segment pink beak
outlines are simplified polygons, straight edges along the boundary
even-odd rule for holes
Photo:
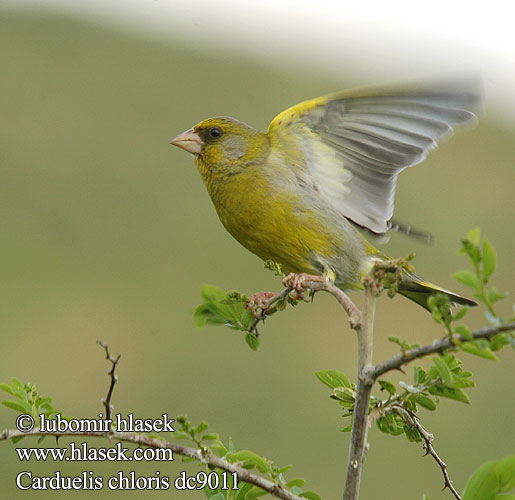
[[[204,143],[196,131],[193,128],[186,131],[172,139],[169,143],[182,149],[193,154],[201,154]]]

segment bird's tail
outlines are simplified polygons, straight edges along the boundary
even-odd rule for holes
[[[429,311],[427,301],[430,295],[437,293],[441,293],[449,297],[450,300],[453,305],[457,304],[472,307],[479,305],[477,303],[469,299],[456,294],[431,283],[423,280],[411,272],[408,272],[406,278],[401,281],[398,289],[400,294],[415,302]]]

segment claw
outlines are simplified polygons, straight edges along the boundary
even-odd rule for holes
[[[275,294],[272,292],[260,292],[252,295],[249,300],[245,307],[248,307],[252,314],[256,320],[263,320],[268,312],[269,306],[268,302]],[[260,315],[256,310],[256,307],[262,310]]]
[[[313,275],[305,273],[290,273],[282,280],[284,287],[290,287],[297,293],[295,300],[299,299],[306,300],[306,299],[303,293],[304,290],[309,287],[305,282],[317,282],[324,283],[328,279],[324,276]]]

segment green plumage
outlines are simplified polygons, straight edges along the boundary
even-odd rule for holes
[[[223,226],[246,248],[261,258],[281,263],[286,271],[330,276],[341,289],[360,288],[362,278],[376,262],[389,259],[364,239],[356,224],[376,233],[386,232],[393,213],[393,200],[397,176],[405,168],[421,162],[439,140],[452,134],[453,127],[476,119],[471,110],[478,102],[479,93],[469,89],[401,91],[390,89],[379,94],[369,89],[364,91],[348,91],[307,101],[282,112],[272,122],[266,134],[230,117],[209,118],[172,140],[173,144],[195,154],[195,160]],[[444,293],[455,303],[472,306],[476,303],[407,273],[398,288],[400,293],[427,309],[427,296],[437,292]]]

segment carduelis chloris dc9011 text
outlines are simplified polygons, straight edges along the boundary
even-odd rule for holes
[[[457,127],[477,121],[474,112],[480,104],[479,85],[468,83],[459,85],[400,88],[369,88],[348,90],[305,101],[284,111],[274,118],[265,134],[231,117],[209,118],[174,138],[170,143],[193,154],[196,164],[222,223],[231,235],[246,248],[261,258],[279,263],[286,272],[311,274],[331,280],[342,290],[360,288],[363,276],[378,262],[390,259],[366,240],[358,226],[376,234],[383,234],[390,229],[397,177],[402,170],[422,162],[439,141],[449,137]],[[406,270],[397,291],[427,309],[429,295],[439,292],[448,296],[453,303],[472,306],[474,302],[423,280]]]

